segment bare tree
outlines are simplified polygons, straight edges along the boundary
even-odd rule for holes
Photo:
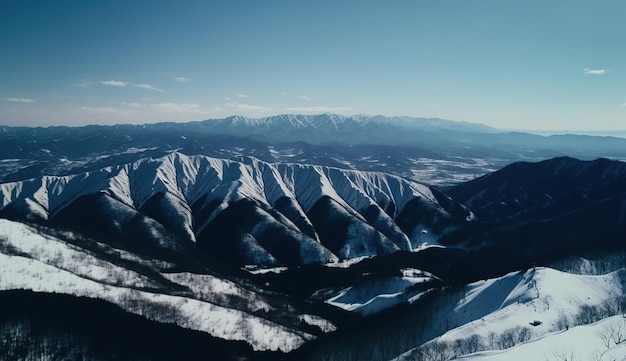
[[[570,350],[566,351],[567,350],[559,350],[557,351],[553,351],[553,355],[555,360],[562,361],[575,361],[575,356],[574,351]]]
[[[598,335],[601,340],[602,345],[606,347],[607,349],[611,347],[612,331],[609,327],[606,327],[598,333]]]
[[[616,346],[617,345],[622,342],[626,339],[625,324],[626,320],[618,326],[616,325],[612,328],[611,337]]]
[[[476,334],[474,334],[468,338],[465,343],[468,352],[466,353],[474,353],[482,350],[484,346],[483,345],[481,341],[481,337]]]

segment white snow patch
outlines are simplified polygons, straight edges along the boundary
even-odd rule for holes
[[[376,313],[396,305],[402,302],[406,302],[424,292],[421,290],[408,290],[414,285],[432,280],[432,278],[421,274],[414,274],[414,276],[396,277],[388,277],[364,282],[364,283],[344,289],[335,296],[325,301],[329,304],[350,311],[357,312],[364,315]]]
[[[318,327],[324,332],[326,333],[335,331],[337,328],[329,321],[314,315],[304,314],[299,316],[300,320],[310,325]]]

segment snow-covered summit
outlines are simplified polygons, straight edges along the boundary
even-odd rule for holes
[[[379,115],[355,115],[349,116],[327,113],[314,115],[287,114],[261,118],[251,118],[240,116],[236,116],[220,119],[213,119],[194,123],[198,130],[214,133],[219,133],[243,136],[254,136],[274,141],[301,141],[317,143],[332,142],[359,143],[388,143],[393,140],[406,142],[418,132],[436,132],[445,131],[468,132],[481,132],[492,133],[497,130],[481,124],[453,121],[436,118],[418,118],[402,116],[394,117],[387,117]]]

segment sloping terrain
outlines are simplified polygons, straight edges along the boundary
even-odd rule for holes
[[[609,247],[623,248],[626,229],[626,168],[623,162],[600,159],[593,161],[582,161],[569,158],[556,158],[538,163],[515,163],[497,172],[457,186],[447,191],[453,198],[465,204],[476,213],[477,219],[470,226],[450,233],[438,240],[445,246],[465,249],[469,258],[490,259],[492,270],[511,271],[506,266],[521,268],[572,252],[581,252]]]
[[[550,361],[571,360],[589,360],[600,361],[623,360],[626,355],[626,343],[624,343],[624,333],[626,329],[626,323],[623,316],[619,315],[606,318],[592,324],[577,326],[564,331],[556,331],[537,339],[523,343],[511,349],[479,352],[458,358],[459,360],[476,361],[512,361],[533,359]]]
[[[128,311],[156,321],[175,324],[188,329],[203,331],[213,336],[229,340],[240,340],[251,344],[255,350],[275,350],[290,351],[315,337],[309,332],[318,333],[334,329],[333,325],[320,317],[295,311],[295,306],[285,297],[264,291],[237,279],[205,270],[204,272],[175,270],[176,263],[154,258],[146,258],[123,249],[114,248],[71,232],[53,232],[54,236],[46,233],[44,228],[36,228],[17,222],[0,219],[0,290],[24,289],[38,292],[61,293],[83,297],[98,298],[112,303]]]
[[[621,269],[604,275],[576,275],[547,268],[538,268],[523,272],[515,272],[496,279],[481,281],[468,285],[461,300],[439,310],[441,316],[436,318],[440,324],[434,326],[444,330],[442,335],[412,351],[406,353],[397,360],[429,359],[430,355],[438,349],[449,357],[482,351],[496,350],[501,352],[484,353],[500,356],[486,359],[504,359],[510,353],[501,351],[526,342],[531,343],[535,340],[549,338],[556,333],[573,331],[576,326],[586,325],[622,312],[626,282],[626,269]],[[587,349],[572,343],[567,351],[555,345],[554,350],[560,352],[568,352],[572,350],[580,350],[590,354]],[[602,347],[600,340],[593,340],[598,351]],[[479,357],[470,359],[483,359]]]
[[[589,258],[574,257],[562,261],[563,270],[546,267],[537,267],[463,285],[443,287],[433,287],[416,297],[414,289],[397,287],[397,283],[387,282],[387,289],[395,288],[395,297],[407,296],[403,302],[394,307],[369,316],[357,325],[342,329],[308,343],[294,353],[294,357],[309,360],[409,360],[430,361],[455,359],[464,355],[471,359],[481,359],[506,360],[509,353],[521,360],[523,353],[515,351],[522,348],[533,349],[533,344],[542,343],[541,351],[548,350],[547,360],[563,360],[552,355],[573,352],[577,355],[589,355],[611,349],[607,354],[626,356],[620,348],[626,323],[619,319],[626,309],[626,270],[623,263],[624,251],[618,253],[605,252]],[[605,319],[612,325],[605,334],[607,346],[603,345],[599,335],[580,344],[572,343],[567,348],[562,341],[549,348],[545,347],[553,336],[583,329]],[[604,325],[593,331],[605,331]],[[615,337],[619,342],[608,340]]]
[[[249,157],[238,162],[205,157],[173,153],[158,159],[145,159],[121,166],[107,167],[97,171],[65,176],[48,176],[1,184],[0,217],[37,221],[72,228],[92,234],[104,234],[136,244],[187,253],[198,247],[211,254],[239,265],[251,264],[263,266],[326,263],[342,259],[391,253],[400,250],[411,250],[423,245],[426,234],[431,241],[471,220],[471,212],[435,189],[394,176],[384,174],[342,170],[329,167],[265,163]]]
[[[545,219],[586,207],[596,202],[621,196],[625,192],[626,174],[626,163],[604,159],[598,159],[594,161],[586,161],[565,157],[560,157],[536,163],[519,162],[474,180],[453,187],[446,192],[456,200],[470,207],[479,218],[486,220],[493,220],[512,217],[518,220]]]
[[[191,330],[171,324],[150,321],[145,318],[128,312],[108,302],[88,297],[79,297],[58,293],[40,293],[23,290],[0,291],[0,303],[4,306],[0,310],[0,354],[3,360],[134,360],[206,360],[208,354],[214,360],[235,361],[243,359],[272,361],[286,359],[280,352],[263,352],[255,351],[244,341],[228,341],[213,337],[206,333]]]

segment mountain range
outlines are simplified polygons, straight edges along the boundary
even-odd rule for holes
[[[317,116],[287,115],[257,119],[236,117],[198,122],[137,125],[0,129],[0,252],[0,299],[15,305],[16,315],[0,314],[0,337],[5,358],[40,357],[102,359],[129,358],[164,359],[177,354],[176,345],[163,341],[157,353],[147,338],[131,346],[89,324],[69,320],[101,311],[120,324],[160,339],[184,340],[186,350],[178,353],[189,359],[202,359],[213,350],[223,359],[311,359],[442,360],[465,356],[471,360],[498,359],[497,352],[516,346],[529,350],[543,339],[560,340],[558,333],[570,329],[588,335],[587,324],[600,321],[604,327],[619,327],[616,316],[625,310],[626,163],[626,139],[568,135],[547,137],[501,131],[481,125],[436,119],[322,114]],[[64,308],[48,308],[46,312],[29,312],[23,304],[70,303],[82,316]],[[620,355],[621,336],[606,347],[606,357]],[[596,342],[579,353],[595,358]],[[113,330],[116,326],[94,316],[93,321]],[[500,360],[518,354],[505,352]],[[554,358],[568,350],[557,349]]]
[[[587,161],[602,157],[614,159],[626,159],[626,138],[571,135],[542,136],[525,133],[500,131],[483,125],[435,119],[401,117],[389,118],[378,116],[343,116],[331,114],[316,115],[287,115],[256,119],[243,117],[234,117],[186,123],[163,123],[139,125],[31,128],[25,127],[0,127],[0,142],[4,145],[0,150],[0,182],[14,181],[45,175],[60,175],[95,170],[108,166],[130,163],[146,157],[159,158],[176,150],[188,155],[205,155],[209,157],[239,161],[243,157],[253,157],[269,163],[299,163],[389,173],[432,185],[447,186],[466,181],[496,170],[515,161],[537,161],[566,155]]]

